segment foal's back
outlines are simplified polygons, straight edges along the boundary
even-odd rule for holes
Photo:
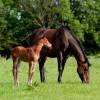
[[[26,48],[22,46],[19,46],[15,47],[12,51],[12,57],[15,58],[19,58],[19,59],[24,61],[27,62],[32,60],[33,62],[34,58],[35,54],[36,55],[34,52],[33,48],[29,47],[31,48]]]

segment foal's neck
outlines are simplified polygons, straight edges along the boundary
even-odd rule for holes
[[[36,44],[32,46],[32,48],[36,53],[40,53],[41,50],[43,46],[44,46],[42,42],[40,42],[36,43]]]

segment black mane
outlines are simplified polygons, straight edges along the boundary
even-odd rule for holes
[[[72,30],[69,26],[62,26],[59,28],[60,32],[61,33],[65,33],[63,32],[67,30],[72,36],[76,41],[82,51],[83,55],[84,55],[85,61],[83,62],[87,62],[89,66],[91,65],[88,60],[87,56],[86,55],[85,49],[84,48],[80,42],[75,36]]]

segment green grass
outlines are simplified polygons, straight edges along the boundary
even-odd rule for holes
[[[96,57],[92,56],[93,57],[89,57],[89,59],[92,65],[90,69],[90,84],[82,84],[76,72],[76,62],[74,58],[71,58],[67,61],[63,75],[62,82],[63,80],[62,84],[57,83],[57,64],[56,59],[48,59],[45,65],[46,67],[46,83],[41,83],[40,80],[38,68],[38,66],[37,66],[33,79],[33,85],[32,87],[28,87],[26,83],[27,83],[28,64],[22,62],[21,65],[19,73],[20,83],[20,84],[18,87],[14,86],[13,82],[12,71],[12,60],[10,59],[6,61],[5,59],[1,58],[0,59],[0,100],[100,100],[100,62],[100,57]]]

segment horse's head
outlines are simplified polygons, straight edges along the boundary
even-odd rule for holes
[[[43,40],[43,45],[51,49],[52,49],[52,45],[45,36],[42,40]]]
[[[89,69],[90,63],[89,65],[88,61],[84,61],[86,62],[80,62],[78,65],[77,71],[82,82],[83,83],[89,83]]]

